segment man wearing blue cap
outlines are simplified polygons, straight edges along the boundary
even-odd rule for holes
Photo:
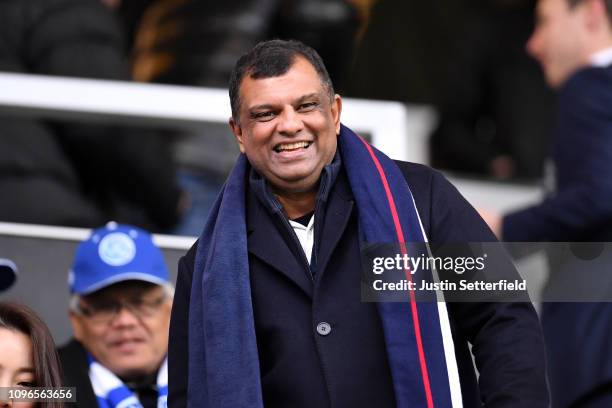
[[[64,370],[65,385],[77,387],[77,405],[83,407],[165,407],[167,396],[167,362],[168,332],[173,291],[161,251],[153,244],[150,233],[135,227],[110,223],[104,227],[93,231],[90,237],[78,247],[69,278],[71,297],[69,315],[75,339],[59,350]]]

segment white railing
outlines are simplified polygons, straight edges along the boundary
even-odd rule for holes
[[[24,237],[38,239],[45,239],[80,242],[88,238],[92,229],[30,224],[0,222],[0,236],[15,237]],[[164,249],[168,249],[187,250],[196,242],[196,237],[187,237],[159,234],[153,234],[153,240],[156,245]]]
[[[191,127],[209,123],[226,123],[230,116],[230,110],[227,90],[221,89],[134,83],[118,81],[83,79],[9,73],[0,73],[0,111],[35,116],[157,124],[167,127]],[[355,130],[370,135],[373,144],[395,159],[427,164],[428,160],[428,136],[436,122],[435,112],[431,107],[416,105],[406,105],[396,102],[375,101],[346,98],[343,102],[342,122]],[[453,182],[472,204],[500,211],[507,211],[535,201],[541,196],[539,188],[516,185],[506,185],[452,178]]]
[[[0,73],[0,110],[29,114],[67,118],[116,120],[179,127],[192,126],[204,123],[226,123],[231,115],[227,90],[221,89],[134,83],[120,81],[81,79],[7,73]],[[435,114],[430,107],[414,106],[407,109],[403,104],[395,102],[371,101],[347,98],[343,102],[342,121],[351,128],[371,135],[373,143],[382,150],[398,159],[417,162],[426,162],[428,157],[426,140],[435,120]]]

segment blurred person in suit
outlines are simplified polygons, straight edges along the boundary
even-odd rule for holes
[[[612,113],[612,0],[539,0],[537,7],[537,25],[527,44],[527,51],[540,62],[549,85],[558,90],[559,103],[556,121],[552,136],[552,157],[555,167],[555,191],[540,204],[502,216],[482,211],[482,215],[497,235],[508,241],[518,242],[541,241],[564,242],[612,242]],[[612,329],[612,305],[608,303],[564,303],[544,302],[542,309],[542,322],[547,343],[552,400],[554,408],[577,407],[612,407],[612,343],[608,340]],[[564,278],[558,272],[565,270],[576,271],[568,261],[556,259],[548,286],[563,285]],[[599,287],[606,288],[607,276],[600,276]]]

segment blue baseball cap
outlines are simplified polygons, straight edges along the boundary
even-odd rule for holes
[[[161,285],[169,283],[169,274],[161,250],[153,243],[151,235],[147,232],[137,227],[109,222],[106,226],[93,231],[88,239],[80,244],[77,249],[73,265],[69,273],[68,283],[72,294],[86,295],[116,283],[128,280],[139,280]]]
[[[14,262],[8,259],[4,258],[0,258],[0,291],[3,291],[11,287],[16,280],[17,276],[17,267]]]

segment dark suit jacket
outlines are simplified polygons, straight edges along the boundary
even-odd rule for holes
[[[612,66],[605,68],[587,68],[572,76],[560,91],[559,100],[559,110],[553,134],[553,157],[556,173],[556,192],[540,204],[506,216],[503,221],[503,238],[507,241],[524,242],[537,241],[612,241],[612,109]]]
[[[540,204],[506,216],[503,225],[503,235],[505,241],[610,242],[612,238],[612,65],[605,68],[586,68],[573,75],[561,89],[559,97],[559,111],[553,135],[553,159],[556,169],[556,192]],[[554,303],[544,302],[542,310],[542,320],[548,353],[550,382],[553,407],[558,408],[591,406],[602,407],[612,406],[612,344],[609,337],[612,332],[612,303]],[[555,300],[569,300],[578,289],[569,285],[595,286],[599,296],[612,297],[604,292],[612,286],[612,281],[609,277],[609,267],[591,282],[585,280],[586,264],[571,254],[562,257],[556,252],[550,254],[552,270],[545,294],[555,293]],[[576,277],[581,275],[582,280],[574,284]],[[601,255],[598,261],[605,263]]]
[[[395,406],[395,402],[382,331],[376,305],[360,301],[360,260],[356,210],[347,180],[341,171],[327,201],[325,221],[317,227],[321,228],[315,280],[309,281],[307,267],[295,254],[298,243],[293,247],[278,224],[249,188],[247,200],[247,224],[250,276],[265,407],[324,407],[328,406],[377,407]],[[547,407],[548,400],[544,376],[544,351],[537,317],[531,305],[523,303],[460,303],[448,304],[465,407],[478,407],[483,400],[490,407]],[[492,241],[493,236],[476,212],[440,174],[422,165],[398,163],[411,189],[426,233],[432,242]],[[188,321],[190,293],[196,249],[195,245],[180,262],[170,330],[169,361],[169,406],[185,407],[188,369]],[[331,322],[332,331],[330,336],[317,336],[316,325],[323,320]],[[480,374],[480,387],[477,382],[467,341],[473,344],[473,351]]]

